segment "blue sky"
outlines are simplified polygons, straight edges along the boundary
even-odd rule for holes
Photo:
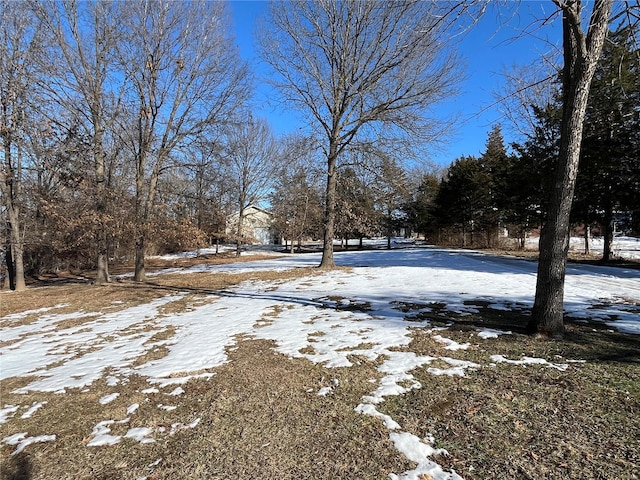
[[[555,10],[551,0],[514,2],[499,6],[492,5],[476,26],[466,34],[460,46],[460,53],[466,65],[467,79],[461,86],[461,94],[438,107],[444,117],[454,113],[460,116],[456,133],[444,149],[433,153],[432,160],[445,167],[461,155],[480,155],[484,149],[488,133],[496,123],[502,123],[506,143],[517,140],[510,135],[506,120],[501,118],[498,106],[491,106],[496,101],[492,93],[500,90],[502,72],[514,65],[527,65],[539,60],[542,54],[560,45],[561,32],[559,18],[542,28],[532,28],[532,22],[550,15]],[[268,8],[268,1],[230,1],[237,43],[244,58],[250,62],[259,75],[265,70],[259,63],[254,50],[253,35],[256,21]],[[268,86],[260,85],[256,97],[257,115],[266,117],[278,135],[295,131],[301,124],[293,113],[277,110],[267,104]],[[523,30],[533,31],[523,35]]]

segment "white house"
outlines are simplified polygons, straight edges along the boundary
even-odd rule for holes
[[[244,209],[243,218],[242,239],[244,243],[266,245],[279,243],[279,237],[273,226],[273,217],[271,213],[261,208],[251,205]],[[239,217],[239,212],[230,215],[227,220],[226,233],[229,237],[237,235],[237,229]]]

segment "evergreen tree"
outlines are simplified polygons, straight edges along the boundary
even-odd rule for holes
[[[412,201],[404,208],[408,215],[408,220],[412,227],[413,231],[424,236],[426,241],[428,236],[437,233],[437,223],[436,200],[440,185],[440,181],[437,176],[428,173],[423,174],[419,184],[415,190]]]
[[[471,156],[462,156],[451,165],[439,188],[437,199],[439,225],[444,228],[449,228],[460,235],[462,247],[468,246],[468,236],[472,245],[477,241],[478,222],[482,217],[482,213],[488,204],[490,179],[478,158]]]
[[[640,129],[638,110],[640,103],[640,72],[638,66],[638,49],[631,31],[627,26],[615,32],[609,32],[592,84],[586,116],[580,170],[577,183],[573,217],[587,224],[596,221],[600,224],[605,242],[603,254],[604,262],[610,259],[614,227],[613,222],[616,214],[624,216],[638,206],[640,163],[639,143]]]
[[[402,208],[408,203],[409,195],[408,181],[405,170],[390,158],[386,157],[381,159],[380,165],[378,169],[374,184],[376,208],[380,216],[380,223],[387,238],[387,248],[391,249],[391,238],[394,231],[398,232],[402,229],[406,229],[408,222],[407,214]]]
[[[320,238],[322,227],[322,198],[317,181],[317,176],[300,161],[292,165],[286,164],[278,174],[274,189],[270,196],[271,210],[274,216],[274,225],[287,243],[290,240],[289,247],[292,253],[296,241],[300,250],[303,238]]]
[[[336,208],[336,236],[347,241],[351,238],[357,238],[362,241],[363,237],[374,235],[378,231],[379,220],[375,208],[373,192],[358,175],[354,167],[345,167],[338,170]]]
[[[551,104],[544,107],[532,107],[537,124],[528,140],[522,144],[514,144],[515,155],[510,168],[506,202],[509,204],[505,220],[511,230],[515,231],[521,247],[523,248],[527,232],[540,226],[546,213],[549,193],[551,186],[550,179],[557,160],[559,144],[559,133],[561,113],[561,107],[556,104]]]
[[[504,226],[505,213],[508,206],[508,187],[510,166],[512,159],[507,153],[501,128],[498,123],[489,133],[485,151],[480,159],[482,168],[489,183],[486,198],[487,202],[482,211],[481,224],[487,235],[487,246],[495,245],[500,227]]]

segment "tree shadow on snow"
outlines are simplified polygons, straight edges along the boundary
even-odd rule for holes
[[[146,281],[145,286],[173,293],[183,292],[224,297],[263,300],[341,311],[365,312],[371,314],[372,321],[414,323],[416,327],[446,327],[451,330],[474,332],[485,329],[507,332],[532,338],[527,329],[531,313],[529,299],[508,298],[474,299],[455,298],[454,302],[462,303],[466,311],[460,312],[453,311],[446,301],[391,301],[388,295],[360,295],[356,298],[337,296],[314,298],[274,292],[246,292],[222,289],[218,290],[195,287],[163,285]],[[614,331],[611,326],[598,321],[587,321],[566,316],[564,321],[567,328],[564,340],[553,340],[563,357],[589,361],[618,362],[640,364],[640,336]],[[427,292],[434,298],[446,298],[446,292]],[[501,336],[506,340],[510,336]]]

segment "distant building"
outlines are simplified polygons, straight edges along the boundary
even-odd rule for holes
[[[274,244],[279,244],[280,241],[278,233],[273,226],[273,214],[264,209],[251,205],[244,209],[243,216],[242,243],[263,245]],[[234,238],[237,233],[237,227],[239,219],[239,213],[237,212],[230,215],[227,220],[226,233],[229,238]]]

